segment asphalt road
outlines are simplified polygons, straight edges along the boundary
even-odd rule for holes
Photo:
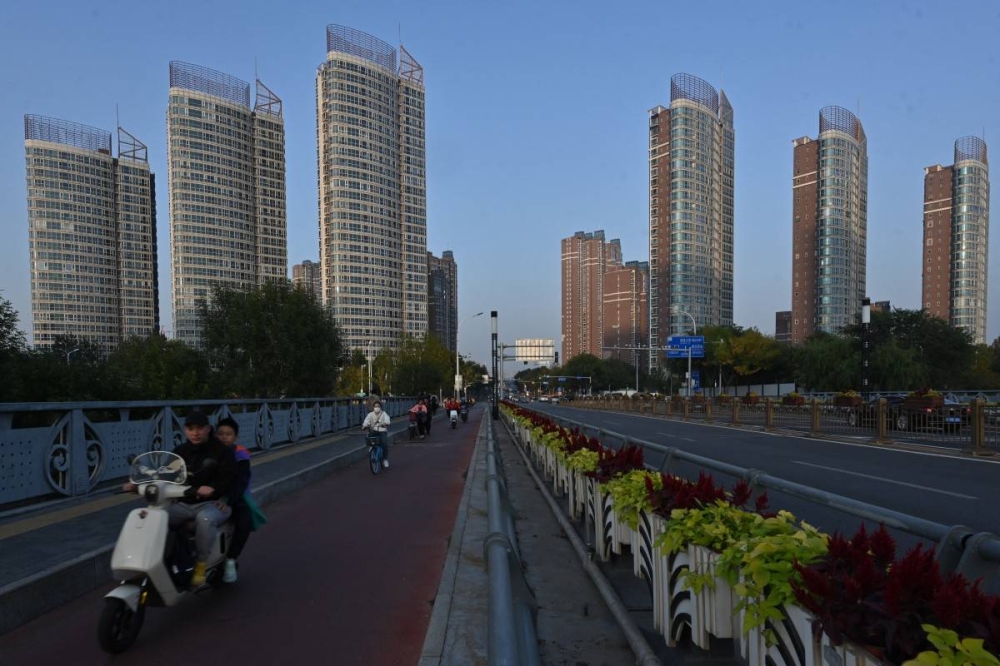
[[[101,652],[95,637],[105,589],[88,594],[0,638],[0,665],[7,666],[50,664],[157,664],[198,663],[274,664],[411,665],[418,662],[483,409],[474,410],[469,421],[454,431],[439,422],[424,442],[393,447],[390,469],[374,478],[365,461],[338,472],[265,508],[270,522],[251,537],[241,563],[239,584],[209,591],[169,609],[149,608],[141,636],[130,651],[113,659]]]
[[[742,467],[762,470],[774,476],[947,525],[964,525],[976,530],[1000,534],[1000,462],[875,447],[859,443],[855,444],[675,421],[659,417],[578,409],[570,406],[533,403],[531,409],[598,426],[605,429]],[[771,492],[772,507],[788,509],[804,520],[827,530],[854,531],[861,519],[804,500]],[[684,475],[697,474],[697,468],[683,463],[671,469]],[[648,463],[660,465],[663,455],[652,454],[646,457]],[[716,474],[718,480],[730,486],[732,480]]]

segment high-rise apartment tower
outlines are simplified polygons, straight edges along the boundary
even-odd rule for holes
[[[841,107],[827,106],[819,112],[819,138],[802,137],[793,141],[793,185],[792,341],[799,344],[817,331],[834,333],[857,321],[866,289],[867,201],[868,185],[867,141],[861,122],[853,113]]]
[[[734,223],[734,144],[733,109],[726,96],[698,77],[686,73],[672,76],[670,108],[658,106],[649,111],[649,247],[650,313],[649,334],[650,345],[658,351],[650,357],[650,366],[662,365],[665,356],[663,349],[670,335],[691,333],[691,316],[700,325],[731,325],[733,321]]]
[[[251,107],[250,84],[229,75],[185,62],[169,63],[170,89],[167,119],[171,231],[171,272],[174,307],[174,337],[195,346],[200,342],[197,302],[210,299],[212,287],[246,288],[269,281],[287,280],[286,204],[284,126],[281,100],[257,79],[255,105]]]
[[[924,191],[922,281],[922,305],[929,313],[969,332],[978,345],[986,342],[989,211],[989,175],[986,143],[978,137],[968,136],[957,140],[954,147],[954,164],[946,167],[938,165],[925,168]]]
[[[319,237],[323,302],[331,309],[349,348],[364,348],[370,340],[377,348],[397,346],[403,335],[423,336],[428,330],[427,299],[425,100],[423,69],[401,45],[398,67],[396,48],[374,37],[344,26],[327,26],[327,60],[318,67],[316,78],[319,204]]]
[[[33,336],[36,347],[50,347],[57,336],[69,335],[95,342],[108,355],[129,335],[145,336],[159,330],[156,229],[155,179],[149,168],[147,147],[122,128],[118,128],[118,157],[112,157],[112,133],[83,125],[36,115],[25,115],[24,124],[27,181]]]

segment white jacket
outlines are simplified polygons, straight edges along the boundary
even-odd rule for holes
[[[384,410],[377,416],[374,412],[370,412],[366,417],[361,428],[369,428],[377,432],[386,432],[390,423],[390,418]]]

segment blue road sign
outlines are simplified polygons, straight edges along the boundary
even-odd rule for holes
[[[668,337],[667,354],[668,358],[688,358],[690,348],[690,358],[704,358],[705,354],[704,343],[704,336],[682,336],[678,335]]]
[[[692,370],[691,375],[691,389],[696,391],[701,389],[700,378],[700,371],[696,370]]]
[[[566,381],[566,377],[559,377],[558,380],[560,382],[564,382]]]

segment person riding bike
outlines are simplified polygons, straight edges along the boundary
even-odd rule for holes
[[[381,444],[383,451],[383,456],[382,463],[384,468],[389,468],[389,444],[387,434],[388,428],[390,424],[390,417],[382,409],[381,401],[376,400],[373,404],[373,409],[366,417],[361,427],[363,431],[370,430],[379,434]]]

